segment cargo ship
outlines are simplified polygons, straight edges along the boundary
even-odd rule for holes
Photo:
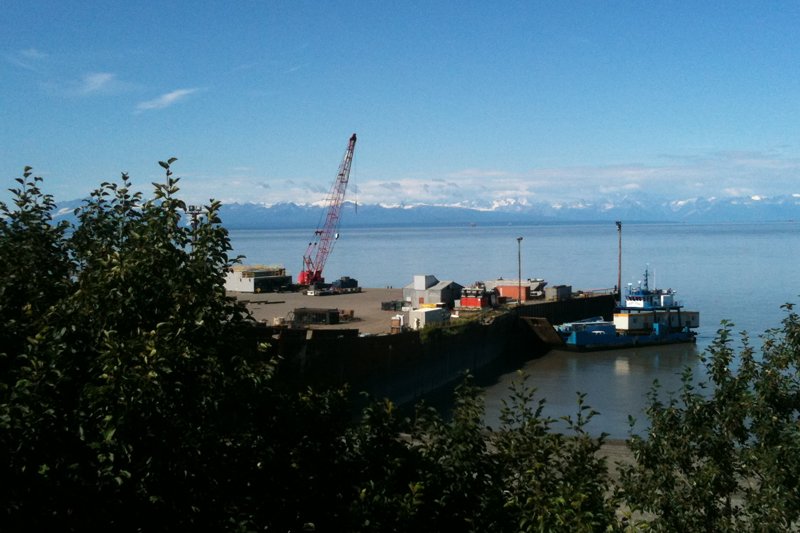
[[[699,327],[699,311],[685,311],[675,298],[675,292],[671,289],[649,289],[649,272],[645,269],[644,280],[636,287],[629,287],[623,301],[615,310],[612,321],[604,320],[602,316],[562,324],[556,327],[563,348],[579,351],[605,350],[679,343],[693,343],[696,338],[695,328]]]

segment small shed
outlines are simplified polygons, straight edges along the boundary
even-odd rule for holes
[[[277,265],[235,265],[226,272],[225,290],[232,291],[253,293],[266,292],[274,292],[289,287],[292,283],[291,276],[286,275],[286,270],[283,266]]]
[[[543,297],[545,293],[544,289],[547,284],[545,280],[537,278],[532,278],[521,280],[503,278],[485,282],[485,287],[489,290],[496,290],[498,294],[501,298],[524,302]]]
[[[545,290],[545,296],[546,300],[553,301],[553,300],[560,301],[567,300],[572,297],[572,286],[568,285],[558,285],[554,286],[548,287]]]
[[[415,275],[412,283],[403,288],[403,296],[405,301],[410,303],[412,307],[417,307],[428,304],[442,304],[451,309],[455,306],[455,302],[460,298],[463,286],[453,281],[439,281],[434,275]]]
[[[530,300],[531,296],[530,287],[529,283],[522,284],[509,281],[508,284],[501,284],[497,285],[496,289],[501,297],[523,302]]]
[[[497,300],[498,292],[494,289],[488,291],[484,285],[477,285],[472,287],[466,287],[462,289],[460,301],[460,307],[468,309],[483,309],[497,305]]]
[[[444,308],[422,308],[409,311],[409,317],[408,324],[411,329],[418,330],[430,325],[445,323],[449,317],[449,313]]]

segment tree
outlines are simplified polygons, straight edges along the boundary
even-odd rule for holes
[[[3,326],[0,330],[0,370],[4,376],[17,371],[17,359],[27,338],[41,327],[41,320],[47,310],[68,292],[71,266],[65,241],[67,223],[53,224],[51,214],[55,207],[54,198],[41,192],[41,178],[32,176],[32,168],[26,167],[21,178],[16,179],[18,186],[11,189],[14,199],[14,208],[0,202],[0,264],[3,274],[0,278],[0,316]]]
[[[230,264],[230,243],[218,217],[219,202],[207,204],[202,221],[195,229],[181,224],[185,205],[175,198],[178,180],[171,176],[171,161],[163,163],[167,180],[154,186],[154,199],[143,202],[140,194],[131,194],[129,178],[124,174],[120,185],[103,183],[77,211],[80,223],[70,237],[64,224],[51,225],[52,198],[39,190],[40,178],[31,178],[29,168],[14,193],[17,210],[2,206],[4,218],[0,227],[2,262],[14,276],[3,279],[2,315],[11,328],[5,329],[0,415],[6,524],[27,529],[56,525],[63,530],[99,523],[134,528],[148,525],[167,530],[180,525],[226,523],[254,511],[237,498],[252,466],[253,450],[269,431],[269,407],[276,398],[270,379],[275,363],[255,348],[245,308],[224,295],[224,271]]]
[[[536,399],[535,390],[526,386],[524,377],[521,382],[513,384],[501,415],[501,426],[494,443],[498,451],[496,459],[503,469],[504,511],[511,522],[502,530],[509,531],[602,531],[614,524],[615,504],[609,496],[610,481],[605,460],[598,453],[605,437],[594,438],[586,432],[585,427],[597,413],[586,404],[584,394],[578,394],[576,417],[562,417],[568,428],[567,435],[556,430],[554,419],[542,415],[546,404],[545,399]]]
[[[555,420],[542,416],[544,400],[540,400],[536,409],[531,408],[535,393],[524,377],[513,385],[511,398],[504,409],[501,428],[494,432],[483,426],[484,407],[480,391],[468,378],[456,389],[453,412],[447,417],[419,404],[412,421],[402,418],[390,402],[377,402],[365,411],[366,416],[351,439],[351,477],[355,478],[358,498],[352,511],[353,522],[338,529],[350,531],[598,531],[614,525],[614,503],[610,496],[606,462],[596,454],[603,440],[591,437],[582,430],[592,415],[587,405],[579,404],[577,418],[565,417],[570,434],[562,435],[554,431]]]
[[[0,461],[0,491],[8,513],[14,513],[19,504],[17,498],[26,498],[37,490],[35,482],[26,482],[39,476],[38,471],[47,469],[46,464],[22,459],[38,454],[43,434],[49,433],[58,422],[47,398],[50,392],[46,383],[53,375],[49,359],[41,356],[42,331],[54,331],[47,319],[52,309],[71,290],[70,275],[72,268],[65,240],[67,228],[65,224],[52,224],[51,212],[55,206],[52,196],[41,193],[41,178],[32,176],[31,167],[26,167],[21,178],[16,179],[18,186],[11,189],[14,199],[13,208],[0,202],[0,266],[4,274],[0,277],[0,389],[0,438],[2,442]]]
[[[632,510],[643,512],[650,527],[660,531],[783,531],[795,529],[800,521],[800,499],[796,484],[800,471],[800,373],[800,320],[790,304],[782,328],[771,330],[764,336],[761,357],[757,358],[746,334],[742,334],[742,348],[737,355],[732,346],[731,323],[724,322],[704,359],[709,382],[701,381],[688,370],[684,373],[680,393],[663,402],[656,385],[651,393],[647,413],[650,423],[645,436],[634,435],[629,443],[636,461],[621,471],[623,497]]]

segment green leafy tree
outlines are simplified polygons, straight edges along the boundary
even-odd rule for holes
[[[483,531],[497,529],[497,511],[502,508],[502,490],[500,486],[501,479],[496,457],[491,448],[491,435],[483,424],[484,406],[480,391],[469,377],[455,390],[454,407],[449,419],[445,420],[433,410],[420,410],[414,429],[414,438],[424,466],[414,486],[415,496],[421,492],[424,505],[420,506],[417,515],[418,527],[436,530]]]
[[[46,397],[50,394],[46,378],[55,377],[48,358],[39,356],[43,330],[52,332],[47,320],[52,308],[71,290],[70,275],[72,267],[65,240],[67,224],[53,224],[51,214],[55,206],[52,196],[41,192],[41,178],[32,176],[31,167],[25,167],[23,177],[17,179],[17,187],[10,189],[15,200],[12,207],[0,202],[0,267],[3,271],[0,281],[0,391],[0,437],[2,444],[0,461],[0,491],[9,513],[14,513],[18,505],[16,495],[26,498],[36,491],[36,484],[24,482],[38,476],[38,471],[48,469],[46,464],[29,463],[20,458],[38,453],[42,444],[39,436],[47,433],[59,423]]]
[[[4,206],[0,237],[3,264],[13,268],[14,278],[3,278],[2,318],[13,327],[4,329],[1,411],[5,514],[9,527],[76,529],[99,523],[125,528],[152,527],[171,530],[181,525],[245,522],[255,511],[238,498],[253,466],[254,451],[269,433],[270,418],[260,416],[277,398],[270,385],[275,363],[255,348],[247,315],[241,306],[224,295],[224,271],[230,264],[228,235],[220,224],[217,201],[206,206],[201,222],[194,228],[181,224],[185,205],[175,198],[178,180],[172,177],[171,160],[164,163],[166,182],[155,185],[154,199],[144,201],[131,191],[127,175],[120,185],[103,183],[77,212],[81,223],[69,237],[63,224],[51,225],[52,198],[39,190],[40,178],[30,178],[29,168],[14,191],[16,210]]]
[[[368,475],[376,471],[374,452],[350,442],[360,435],[369,443],[381,440],[380,427],[354,427],[346,390],[318,391],[297,387],[294,380],[282,378],[280,361],[267,354],[268,347],[255,342],[253,323],[242,306],[224,295],[224,271],[231,265],[229,236],[220,223],[218,202],[210,202],[197,226],[183,224],[184,204],[176,198],[178,180],[172,177],[172,160],[160,163],[167,173],[164,183],[156,183],[152,200],[132,192],[129,178],[124,174],[119,184],[103,183],[77,211],[79,225],[69,233],[65,224],[52,225],[53,199],[39,190],[40,178],[31,178],[28,168],[15,191],[16,209],[4,207],[0,238],[3,263],[15,277],[4,278],[2,310],[6,323],[0,403],[3,503],[0,530],[84,530],[100,526],[126,530],[230,529],[335,530],[353,522],[351,510],[364,483],[351,475],[356,466]]]
[[[349,477],[351,485],[345,490],[351,494],[348,522],[340,529],[354,532],[363,531],[399,532],[413,530],[425,496],[419,481],[421,472],[424,468],[422,457],[414,440],[411,420],[400,412],[390,400],[372,401],[363,409],[360,420],[348,431],[347,462],[351,465]]]
[[[502,511],[502,504],[497,465],[491,452],[488,435],[482,425],[483,406],[479,391],[468,379],[456,390],[454,410],[446,419],[433,409],[418,404],[413,419],[402,415],[389,400],[376,401],[364,409],[362,418],[348,433],[348,452],[346,461],[349,473],[346,490],[351,496],[348,522],[340,523],[338,529],[349,531],[485,531],[492,518]]]
[[[17,358],[28,338],[41,327],[41,320],[51,306],[66,294],[70,286],[68,278],[72,268],[65,240],[68,223],[53,224],[51,213],[56,207],[53,197],[41,192],[41,178],[32,176],[31,167],[25,167],[23,177],[16,179],[17,187],[10,189],[14,197],[13,207],[0,202],[0,264],[3,274],[0,278],[0,316],[3,326],[0,330],[0,372],[17,372]]]
[[[542,415],[547,401],[535,397],[535,389],[525,386],[525,379],[513,385],[501,413],[501,426],[495,442],[498,452],[497,462],[502,466],[506,516],[511,523],[506,524],[504,531],[602,531],[614,524],[615,505],[609,495],[610,482],[606,462],[598,453],[605,437],[594,438],[587,433],[586,426],[596,414],[585,402],[585,396],[579,393],[576,417],[562,417],[568,428],[567,434],[556,431],[556,420]]]
[[[569,435],[556,433],[555,420],[543,416],[544,399],[534,403],[536,393],[523,378],[514,384],[501,416],[501,427],[493,432],[483,425],[484,409],[481,393],[468,379],[456,391],[453,412],[446,419],[433,410],[420,407],[413,421],[402,421],[388,403],[379,404],[369,410],[370,416],[360,425],[362,449],[378,456],[356,454],[356,461],[364,460],[356,514],[361,520],[348,529],[354,531],[603,531],[615,525],[614,502],[610,495],[610,483],[605,461],[597,455],[603,439],[589,436],[584,428],[593,415],[580,396],[576,418],[565,417]]]
[[[798,528],[800,513],[797,480],[800,473],[800,373],[800,321],[789,304],[783,327],[766,333],[759,359],[746,334],[742,336],[742,349],[737,353],[732,346],[731,323],[724,322],[705,358],[708,381],[701,381],[688,370],[683,375],[681,391],[663,401],[656,385],[651,394],[647,413],[650,425],[645,436],[634,435],[629,443],[636,462],[621,470],[622,493],[631,510],[642,512],[640,524],[661,531],[786,531]]]

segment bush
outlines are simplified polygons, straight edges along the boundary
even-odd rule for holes
[[[0,261],[7,274],[0,282],[0,314],[3,318],[0,396],[0,446],[4,529],[85,529],[98,524],[125,529],[175,529],[194,525],[225,526],[250,523],[266,505],[249,487],[267,485],[276,472],[261,468],[287,448],[271,441],[272,432],[288,430],[287,416],[298,397],[276,389],[271,378],[277,365],[250,341],[250,320],[244,308],[224,294],[224,271],[231,263],[229,238],[218,217],[219,202],[210,202],[196,227],[181,224],[186,205],[175,197],[178,180],[172,177],[170,162],[161,162],[166,172],[166,182],[154,185],[154,196],[150,201],[130,192],[130,181],[124,174],[120,184],[103,183],[76,212],[81,224],[71,232],[66,224],[52,224],[53,199],[39,190],[41,180],[26,169],[14,193],[16,209],[0,204]]]
[[[732,347],[731,324],[724,322],[705,358],[709,382],[700,381],[688,370],[684,373],[681,390],[666,401],[661,399],[657,387],[653,389],[647,414],[651,422],[646,437],[634,436],[629,443],[637,462],[622,470],[622,489],[625,500],[632,508],[653,518],[646,521],[653,529],[661,531],[784,531],[796,529],[800,520],[800,493],[796,490],[800,469],[800,383],[798,369],[800,350],[800,320],[790,304],[782,328],[767,332],[758,360],[746,334],[742,336],[743,347],[737,355]]]

